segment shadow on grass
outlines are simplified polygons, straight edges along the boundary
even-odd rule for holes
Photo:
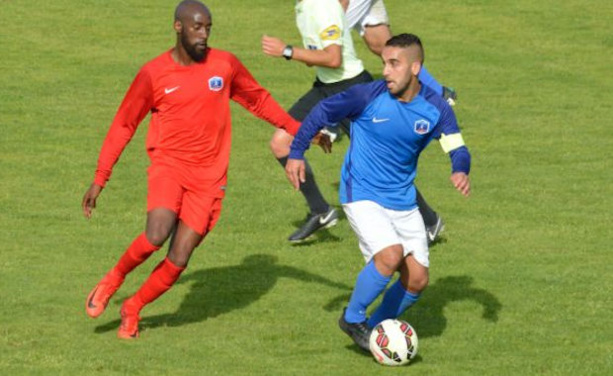
[[[191,287],[176,312],[153,316],[144,316],[140,323],[141,330],[155,328],[161,326],[179,326],[203,321],[236,310],[244,308],[257,301],[272,289],[280,278],[290,278],[305,282],[311,282],[343,290],[350,291],[351,287],[296,268],[277,264],[277,257],[269,255],[259,254],[245,257],[240,265],[197,270],[180,278],[178,284],[190,283]],[[115,320],[94,328],[96,333],[102,333],[117,329],[121,320]]]
[[[400,318],[410,323],[417,331],[419,338],[437,337],[442,335],[447,325],[447,320],[443,313],[445,306],[452,302],[464,300],[475,301],[483,306],[482,319],[493,322],[498,321],[498,312],[502,309],[502,305],[494,295],[483,289],[472,287],[473,279],[468,276],[451,276],[439,279],[429,286],[418,303],[405,312]],[[328,311],[341,311],[342,306],[346,306],[351,296],[351,292],[337,296],[328,302],[323,308]],[[371,356],[355,344],[345,346],[347,350],[366,356]],[[421,356],[417,355],[411,362],[411,364],[422,362]]]
[[[436,337],[442,335],[447,325],[447,320],[443,312],[445,306],[452,302],[466,300],[478,302],[483,308],[482,319],[493,322],[498,321],[498,312],[502,309],[502,305],[494,295],[482,289],[471,287],[473,279],[467,276],[452,276],[439,279],[434,283],[430,284],[416,305],[407,310],[400,318],[411,323],[418,333],[420,338]],[[328,302],[323,308],[327,311],[340,311],[349,301],[351,293],[347,293],[338,296]],[[360,350],[356,345],[355,349]]]
[[[445,307],[450,303],[458,301],[473,301],[481,305],[483,309],[481,318],[491,322],[498,322],[498,313],[502,309],[502,305],[494,295],[483,289],[473,287],[473,278],[468,276],[448,276],[450,277],[440,278],[434,283],[429,285],[419,302],[404,313],[400,318],[410,322],[416,329],[420,338],[437,337],[442,335],[447,325],[447,319],[443,312]]]

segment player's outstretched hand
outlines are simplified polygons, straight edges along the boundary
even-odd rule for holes
[[[304,160],[292,159],[291,158],[287,160],[286,167],[286,173],[287,177],[294,189],[299,190],[300,184],[305,182],[305,164]]]
[[[331,153],[332,149],[332,142],[329,135],[325,133],[321,132],[320,132],[312,139],[311,143],[314,144],[319,145],[324,152],[325,153]]]
[[[92,211],[96,206],[96,200],[102,190],[102,187],[96,184],[92,183],[88,190],[86,192],[83,198],[82,203],[82,209],[85,217],[89,219],[92,215]]]
[[[286,45],[281,39],[264,35],[261,40],[262,46],[262,51],[266,54],[270,56],[277,57],[283,57],[283,51]]]
[[[470,183],[468,175],[462,172],[456,172],[451,175],[450,179],[455,188],[467,198],[470,194]]]

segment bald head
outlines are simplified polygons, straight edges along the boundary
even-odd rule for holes
[[[184,22],[189,19],[193,18],[195,13],[201,13],[207,15],[211,19],[211,14],[207,6],[201,2],[196,0],[184,0],[178,4],[175,10],[175,21]]]
[[[181,63],[185,65],[204,60],[207,51],[209,38],[212,26],[212,21],[210,11],[203,3],[193,0],[184,0],[176,6],[175,14],[175,18],[173,27],[177,35],[176,52]]]
[[[424,59],[424,52],[423,47],[421,41],[417,36],[413,34],[404,33],[394,36],[387,41],[385,45],[387,47],[399,47],[405,49],[409,56],[409,62],[417,61],[423,65]]]

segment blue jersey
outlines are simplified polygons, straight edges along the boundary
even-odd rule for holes
[[[463,142],[457,141],[460,134],[455,115],[448,103],[429,87],[422,85],[420,92],[409,102],[400,101],[388,91],[385,81],[381,80],[370,83],[354,86],[346,91],[321,101],[304,120],[300,129],[294,140],[289,157],[295,159],[302,159],[311,139],[322,127],[332,125],[344,118],[351,119],[351,142],[345,158],[341,173],[340,196],[341,204],[364,200],[374,201],[386,208],[396,210],[410,210],[417,206],[414,182],[419,154],[433,138],[448,137],[454,141],[449,151],[452,159],[453,171],[468,173],[470,168],[470,156]]]

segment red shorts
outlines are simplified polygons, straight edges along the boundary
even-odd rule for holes
[[[221,211],[223,194],[216,190],[207,189],[205,184],[199,184],[198,179],[191,175],[190,170],[181,167],[155,163],[148,168],[148,184],[147,211],[162,207],[169,209],[176,213],[179,220],[201,235],[205,235],[214,228]]]

